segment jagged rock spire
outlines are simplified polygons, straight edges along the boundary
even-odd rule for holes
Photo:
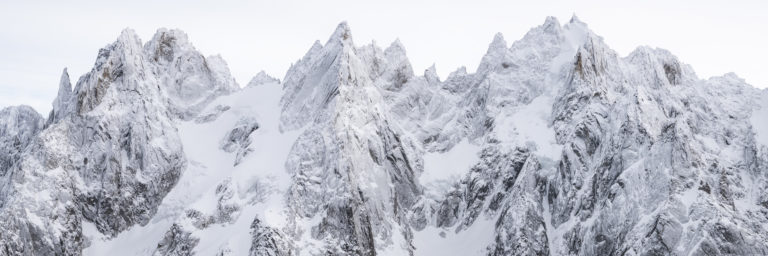
[[[437,73],[436,69],[436,65],[433,63],[431,66],[426,69],[425,70],[423,75],[429,84],[438,84],[440,83],[440,79]]]
[[[352,43],[352,39],[351,30],[347,22],[345,21],[344,21],[337,25],[337,26],[335,30],[330,37],[328,41],[329,43],[334,42],[341,42]]]
[[[64,68],[60,80],[59,87],[57,95],[52,104],[52,110],[49,117],[48,123],[52,123],[56,122],[65,116],[70,110],[69,106],[72,96],[72,87],[67,69],[68,68]]]
[[[203,58],[180,31],[162,30],[143,47],[130,29],[100,52],[94,69],[80,79],[73,93],[68,75],[62,80],[52,116],[77,104],[82,115],[72,114],[28,139],[3,140],[4,124],[36,124],[33,112],[0,121],[0,196],[0,249],[10,255],[80,255],[85,247],[110,249],[140,247],[135,254],[240,254],[421,255],[436,247],[457,254],[533,255],[626,255],[709,254],[768,255],[765,208],[768,123],[768,91],[756,90],[734,75],[699,81],[690,68],[662,49],[641,48],[622,59],[575,17],[561,26],[554,17],[531,29],[524,38],[508,44],[500,34],[493,39],[477,73],[469,73],[462,67],[441,82],[432,65],[421,78],[413,75],[399,39],[383,50],[374,44],[355,48],[346,22],[339,25],[324,46],[319,41],[287,72],[281,104],[279,88],[263,86],[241,91],[206,108],[206,103],[234,84],[220,55]],[[468,162],[454,176],[433,184],[425,178],[454,167],[454,159]],[[194,123],[175,119],[181,115],[196,116],[195,107],[205,107]],[[140,244],[131,239],[136,232],[152,231]],[[276,80],[261,71],[251,83]],[[9,162],[13,167],[11,176],[3,173]],[[169,227],[162,239],[154,231]],[[240,167],[230,169],[232,157]],[[92,222],[97,231],[85,227]]]
[[[281,99],[283,109],[281,125],[282,129],[295,129],[305,125],[324,109],[339,92],[339,87],[346,85],[345,81],[352,77],[354,72],[367,72],[359,64],[360,60],[356,59],[350,63],[350,57],[354,55],[355,48],[352,41],[351,30],[346,22],[342,22],[336,28],[325,45],[321,45],[316,41],[300,61],[291,66],[286,74],[283,85],[285,93]],[[363,82],[361,79],[356,82]],[[368,77],[364,75],[358,77]]]

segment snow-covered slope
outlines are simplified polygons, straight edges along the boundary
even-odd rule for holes
[[[190,76],[194,77],[211,73],[214,69],[204,61],[186,58],[170,63],[154,62],[132,30],[124,30],[115,42],[100,50],[93,69],[81,77],[71,94],[66,70],[47,127],[29,142],[22,154],[3,177],[3,192],[0,225],[3,231],[0,246],[7,255],[62,255],[79,254],[90,243],[82,237],[82,226],[91,222],[98,231],[108,236],[114,236],[136,224],[145,225],[152,219],[166,194],[171,191],[188,165],[176,128],[176,110],[183,109],[184,105],[177,102],[173,96],[175,84],[166,83],[169,74],[182,81]],[[205,72],[178,74],[160,73],[156,70],[170,70],[178,66],[203,66]],[[225,85],[205,80],[206,88],[237,88],[233,81]],[[218,94],[205,94],[197,97],[214,97]],[[194,87],[198,85],[184,84],[180,87]],[[150,41],[147,46],[155,45],[156,41]]]
[[[768,255],[768,91],[755,89],[733,74],[701,80],[692,69],[666,50],[641,47],[622,58],[575,16],[564,25],[552,16],[510,45],[500,33],[494,37],[475,72],[460,68],[442,80],[431,66],[420,75],[413,71],[403,46],[398,40],[383,49],[375,44],[355,46],[349,25],[341,23],[325,43],[315,42],[304,56],[291,66],[282,81],[260,72],[241,90],[219,57],[205,57],[194,49],[182,31],[162,29],[145,45],[128,29],[112,44],[101,50],[93,70],[80,78],[73,90],[66,69],[47,122],[28,107],[8,108],[0,112],[0,163],[3,185],[0,196],[0,255],[559,255]]]

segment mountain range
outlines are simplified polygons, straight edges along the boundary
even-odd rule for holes
[[[756,89],[734,74],[704,79],[666,50],[640,46],[627,56],[620,56],[575,16],[564,25],[551,16],[510,45],[497,33],[475,72],[461,68],[440,79],[434,66],[416,74],[399,40],[387,46],[355,45],[348,23],[340,23],[325,43],[318,41],[278,80],[261,71],[243,87],[235,81],[221,56],[205,56],[195,49],[183,31],[161,29],[145,44],[128,28],[115,41],[100,50],[93,67],[73,84],[65,68],[51,112],[45,117],[26,105],[0,109],[0,255],[596,255],[768,255],[768,90]]]

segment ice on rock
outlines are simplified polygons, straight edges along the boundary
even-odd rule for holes
[[[374,63],[386,64],[398,58],[397,51],[392,48],[384,53],[373,45],[358,48],[353,44],[350,30],[346,23],[341,23],[322,49],[311,51],[286,74],[281,121],[282,129],[308,126],[295,143],[286,166],[293,180],[288,197],[291,215],[303,217],[293,219],[296,223],[308,222],[319,215],[320,222],[305,229],[296,229],[296,233],[310,232],[318,242],[315,249],[305,248],[310,253],[351,254],[372,255],[386,247],[405,254],[412,249],[396,242],[406,240],[411,235],[406,220],[406,211],[421,192],[415,176],[421,165],[415,142],[397,126],[388,114],[386,104],[378,88],[391,88],[398,80],[386,75],[392,69],[383,69],[385,73],[378,73]],[[402,67],[402,61],[391,64]],[[407,64],[406,74],[412,74]],[[378,68],[390,68],[383,65]]]
[[[62,71],[62,74],[60,81],[58,93],[52,105],[53,107],[48,119],[47,123],[50,124],[58,121],[63,118],[69,113],[71,113],[71,109],[68,107],[71,105],[69,102],[72,98],[72,88],[69,75],[66,68]]]
[[[22,154],[11,166],[8,175],[4,175],[3,200],[0,228],[17,233],[12,238],[3,233],[0,245],[8,255],[78,255],[88,244],[82,230],[85,223],[92,223],[98,233],[112,237],[136,225],[148,225],[165,195],[171,191],[187,166],[187,161],[180,143],[175,122],[186,103],[193,98],[212,98],[218,94],[194,91],[203,88],[233,88],[233,80],[219,83],[210,72],[226,73],[226,66],[217,68],[207,67],[204,60],[187,43],[183,33],[161,30],[154,40],[143,46],[133,30],[125,29],[115,42],[100,50],[92,70],[81,77],[71,92],[67,72],[63,73],[60,88],[48,126],[40,132],[21,150]],[[188,59],[175,58],[185,54]],[[195,81],[178,83],[173,81]]]
[[[0,176],[5,176],[16,161],[18,161],[23,151],[32,141],[35,137],[43,128],[43,120],[39,113],[30,107],[25,105],[20,106],[6,107],[0,110]],[[1,203],[4,198],[0,198]]]
[[[185,33],[179,30],[170,30],[162,28],[158,30],[151,40],[144,47],[144,51],[156,74],[160,74],[159,79],[170,106],[170,110],[183,119],[188,119],[195,115],[212,100],[221,95],[225,95],[238,90],[239,86],[229,72],[226,62],[218,55],[211,56],[206,58],[193,47]]]
[[[0,255],[421,255],[444,254],[481,255],[768,255],[768,175],[768,92],[754,88],[734,74],[700,80],[692,68],[664,49],[641,47],[622,58],[574,14],[565,25],[552,16],[517,40],[507,42],[500,33],[493,37],[475,72],[460,68],[441,81],[432,65],[418,76],[407,58],[405,46],[398,40],[383,48],[375,44],[355,46],[349,25],[341,22],[324,45],[319,40],[290,68],[281,82],[261,71],[241,90],[220,56],[203,57],[180,30],[161,29],[144,45],[131,29],[124,30],[117,40],[100,51],[92,70],[80,78],[73,89],[65,69],[47,122],[29,107],[13,107],[0,110],[0,189]]]

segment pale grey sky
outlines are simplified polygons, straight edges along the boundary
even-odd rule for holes
[[[386,46],[398,37],[404,45],[415,70],[419,74],[434,62],[442,78],[462,65],[474,71],[496,32],[502,32],[509,43],[520,38],[532,27],[542,24],[547,16],[556,16],[563,24],[575,13],[623,57],[639,45],[665,48],[693,67],[701,78],[734,72],[756,87],[768,88],[768,74],[764,65],[768,58],[768,0],[697,1],[675,1],[665,0],[643,1],[509,1],[462,1],[428,0],[347,1],[337,0],[313,1],[190,1],[186,0],[166,1],[0,1],[0,106],[27,104],[46,114],[57,91],[58,81],[63,68],[67,66],[73,83],[91,68],[99,49],[115,40],[123,28],[132,27],[146,42],[159,27],[179,28],[185,31],[196,48],[206,55],[221,54],[241,86],[261,70],[281,79],[290,64],[302,57],[315,40],[325,41],[340,21],[348,21],[357,45],[375,40],[379,46]]]

